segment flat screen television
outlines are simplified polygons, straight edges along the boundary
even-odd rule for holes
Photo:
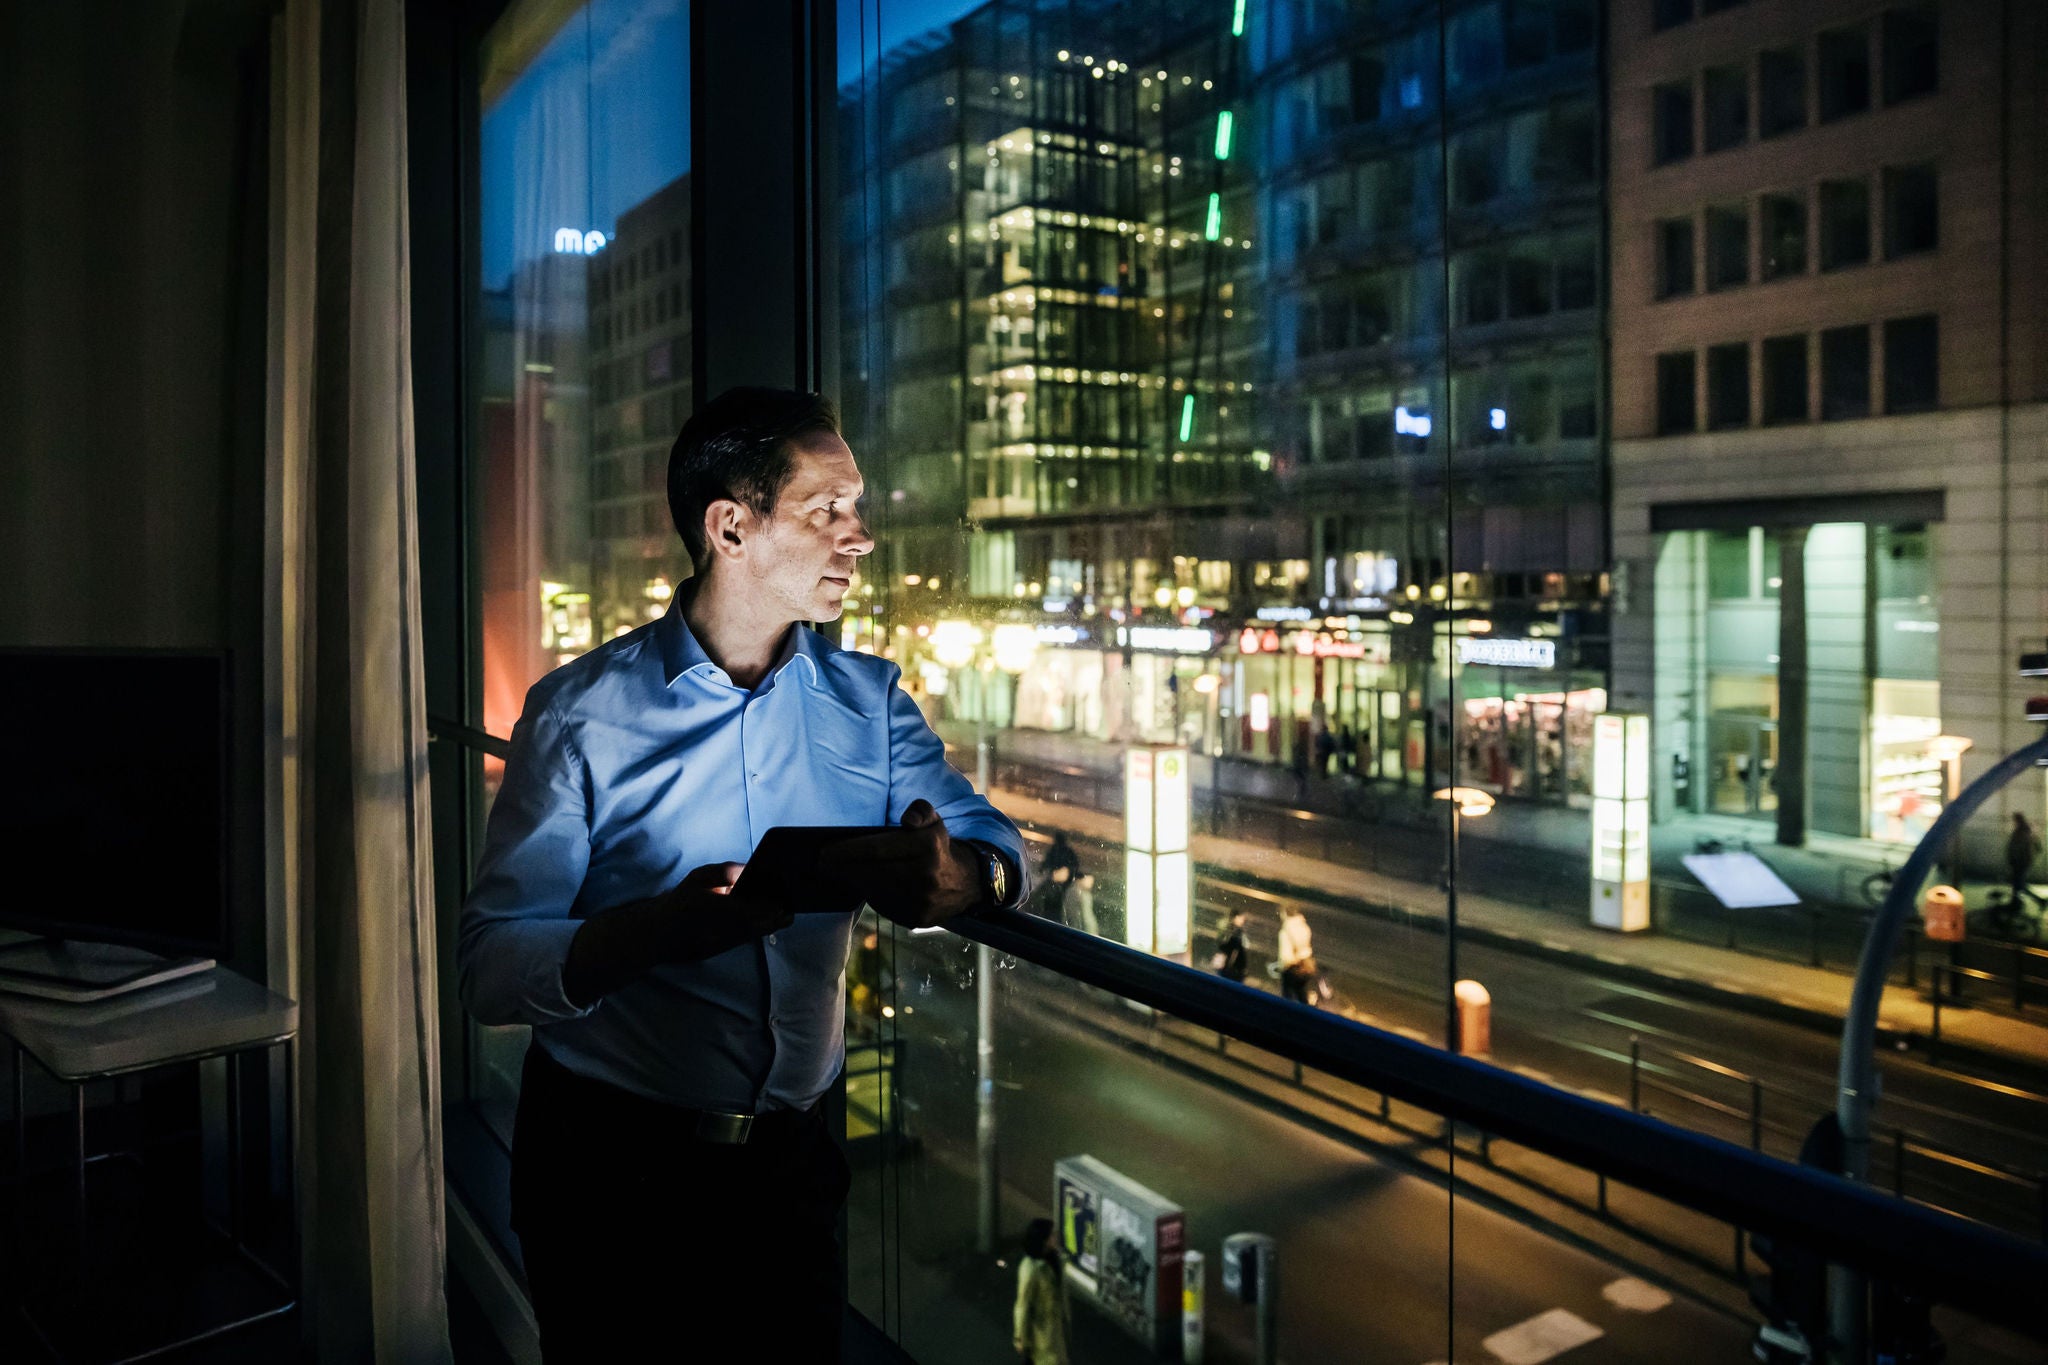
[[[227,895],[227,660],[224,652],[153,650],[129,651],[4,649],[0,662],[0,853],[7,879],[0,887],[0,926],[52,938],[129,946],[161,953],[214,957],[224,951]]]

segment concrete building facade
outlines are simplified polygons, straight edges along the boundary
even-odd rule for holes
[[[1613,707],[1654,716],[1657,818],[1701,812],[1752,816],[1782,844],[1822,834],[1907,844],[1931,824],[1951,789],[2030,738],[2014,656],[2040,644],[2048,576],[2048,319],[2040,305],[2048,273],[2046,10],[2030,4],[1878,4],[1863,0],[1669,0],[1611,10],[1609,151],[1614,599]],[[1993,864],[2008,811],[2040,812],[2041,786],[2020,782],[1969,831],[1972,861]],[[1944,736],[1971,741],[1957,769],[1943,763]]]

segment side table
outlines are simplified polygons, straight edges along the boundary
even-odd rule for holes
[[[235,1255],[255,1268],[277,1291],[275,1301],[161,1341],[120,1341],[107,1337],[79,1357],[103,1365],[139,1360],[291,1310],[296,1301],[290,1279],[262,1261],[245,1242],[240,1193],[242,1182],[240,1064],[244,1055],[284,1046],[284,1093],[291,1093],[292,1047],[298,1024],[297,1003],[218,965],[205,972],[102,1001],[73,1003],[0,993],[0,1032],[12,1044],[15,1170],[23,1194],[28,1188],[25,1058],[31,1058],[54,1079],[72,1088],[73,1175],[80,1275],[86,1274],[90,1238],[86,1178],[89,1158],[86,1139],[86,1085],[174,1066],[224,1058],[227,1070],[229,1235]],[[42,1321],[37,1305],[23,1301],[20,1309],[30,1326],[58,1358],[70,1360],[51,1324]],[[285,1143],[290,1151],[291,1104],[285,1104]],[[110,1296],[113,1286],[91,1286],[91,1292]]]

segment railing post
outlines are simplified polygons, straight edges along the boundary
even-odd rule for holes
[[[1753,1151],[1762,1152],[1762,1116],[1763,1090],[1761,1080],[1753,1077],[1750,1081],[1751,1095],[1751,1111],[1750,1122],[1751,1146]]]
[[[1904,1129],[1894,1126],[1894,1196],[1904,1198],[1904,1162],[1906,1153]]]
[[[1810,962],[1812,967],[1818,969],[1824,966],[1821,945],[1821,912],[1816,908],[1811,911],[1809,916],[1810,930]]]
[[[1630,1043],[1629,1104],[1632,1113],[1641,1113],[1640,1094],[1640,1077],[1641,1045],[1639,1036],[1631,1035]]]
[[[2016,944],[2012,952],[2013,966],[2013,1005],[2015,1012],[2024,1012],[2024,951]]]
[[[1607,1177],[1604,1171],[1596,1173],[1597,1206],[1600,1216],[1604,1218],[1609,1215]],[[2044,1190],[2048,1190],[2048,1186],[2044,1186]]]
[[[1945,969],[1939,963],[1930,966],[1930,978],[1932,1009],[1932,1019],[1929,1046],[1930,1061],[1937,1058],[1941,1039],[1941,1017]]]

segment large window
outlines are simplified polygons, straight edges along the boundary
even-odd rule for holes
[[[509,736],[530,686],[552,669],[659,616],[688,569],[665,503],[666,453],[693,408],[688,20],[685,6],[660,0],[600,0],[561,11],[539,25],[503,22],[487,40],[478,100],[479,238],[474,281],[471,486],[475,491],[476,650],[480,666],[480,729]],[[506,1140],[526,1030],[472,1027],[467,1075],[480,1112]],[[482,767],[482,805],[487,810],[501,769],[494,759]]]
[[[1711,346],[1706,351],[1708,404],[1708,425],[1710,429],[1722,429],[1749,425],[1751,415],[1749,346],[1743,342]]]
[[[1889,105],[1936,92],[1939,84],[1938,10],[1934,4],[1916,4],[1887,10],[1883,16],[1882,37],[1884,56],[1884,100]]]
[[[1762,344],[1762,422],[1766,425],[1805,421],[1808,414],[1808,338],[1804,333],[1768,338]]]
[[[1662,165],[1685,159],[1693,154],[1694,147],[1692,86],[1689,80],[1657,85],[1652,91],[1653,164]]]
[[[1884,254],[1889,259],[1934,250],[1939,244],[1938,172],[1934,164],[1886,168],[1882,178],[1884,198]]]
[[[1759,96],[1758,105],[1758,131],[1760,137],[1769,138],[1804,127],[1807,119],[1806,100],[1806,68],[1804,48],[1796,46],[1766,49],[1758,57]]]
[[[1664,220],[1656,224],[1657,274],[1656,297],[1663,298],[1694,293],[1695,265],[1694,223],[1690,217]]]
[[[1824,123],[1868,110],[1871,102],[1870,32],[1864,24],[1821,31],[1817,40],[1817,79],[1820,121]]]
[[[1930,410],[1939,403],[1939,336],[1937,319],[1933,314],[1887,320],[1884,324],[1885,408],[1888,413],[1907,413]]]
[[[1711,206],[1706,210],[1707,286],[1708,290],[1721,290],[1746,284],[1749,280],[1749,226],[1746,204],[1736,203]]]
[[[1741,65],[1708,67],[1703,76],[1703,137],[1705,150],[1710,153],[1742,145],[1749,139],[1749,94],[1746,68]]]
[[[1696,365],[1694,353],[1687,351],[1658,355],[1656,362],[1657,430],[1662,435],[1689,433],[1696,428]]]
[[[1868,263],[1871,251],[1871,229],[1868,181],[1862,179],[1823,181],[1819,193],[1821,268],[1825,271]]]
[[[1762,196],[1759,202],[1762,245],[1762,277],[1767,280],[1802,274],[1806,271],[1807,204],[1803,194],[1775,193]]]
[[[1827,420],[1853,419],[1868,416],[1871,410],[1871,363],[1870,330],[1867,324],[1829,329],[1820,334],[1822,392],[1822,417]]]

